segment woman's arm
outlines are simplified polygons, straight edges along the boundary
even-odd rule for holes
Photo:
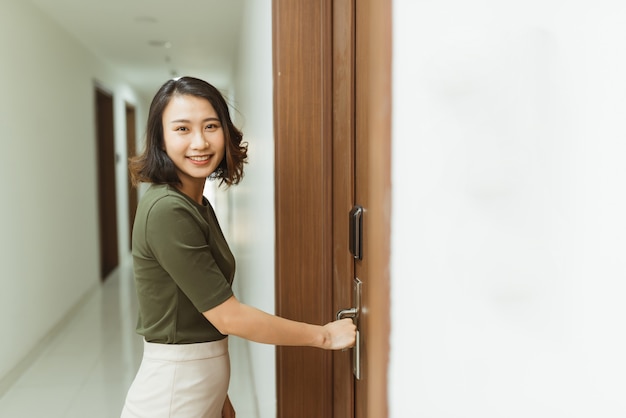
[[[221,304],[203,313],[206,318],[223,334],[238,336],[255,342],[286,346],[308,346],[326,349],[341,349],[353,346],[355,342],[356,328],[351,319],[347,319],[331,322],[323,326],[309,324],[290,320],[269,314],[247,305],[241,303],[233,296]]]

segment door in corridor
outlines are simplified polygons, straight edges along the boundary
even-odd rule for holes
[[[118,266],[117,206],[116,201],[115,158],[114,137],[113,96],[101,88],[95,87],[95,108],[97,152],[98,182],[99,235],[100,239],[100,268],[101,280],[105,280],[110,273]]]
[[[128,158],[134,157],[136,154],[136,111],[134,106],[126,102],[125,108],[126,114],[126,131],[127,153]],[[131,177],[129,172],[127,172],[128,202],[129,235],[128,249],[132,251],[132,233],[136,211],[138,204],[138,191],[136,187],[132,185]]]
[[[356,307],[353,285],[357,276],[362,284],[360,311],[355,319],[360,328],[359,377],[354,375],[356,350],[331,353],[302,348],[279,348],[277,352],[278,417],[385,417],[387,413],[386,386],[389,322],[388,277],[389,225],[390,51],[390,6],[387,1],[317,0],[294,2],[276,0],[274,4],[275,109],[276,143],[276,229],[277,313],[288,318],[321,324],[333,319],[337,310]],[[356,205],[364,208],[360,220],[349,215]],[[358,246],[361,256],[354,256]],[[360,239],[353,237],[360,230]]]

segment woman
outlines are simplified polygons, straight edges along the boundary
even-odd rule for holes
[[[134,272],[139,304],[138,333],[144,336],[144,356],[136,377],[129,390],[122,414],[123,418],[199,417],[219,418],[223,408],[231,408],[227,396],[230,371],[227,336],[233,335],[266,344],[316,347],[326,349],[341,349],[352,346],[355,340],[355,327],[349,318],[320,326],[293,321],[271,315],[239,302],[231,290],[236,262],[224,238],[213,210],[203,194],[205,182],[209,176],[229,186],[241,181],[247,150],[241,132],[233,125],[225,100],[215,87],[197,78],[183,77],[165,83],[155,95],[149,111],[146,150],[131,162],[130,169],[134,184],[141,182],[152,183],[138,205],[133,232],[133,250]]]

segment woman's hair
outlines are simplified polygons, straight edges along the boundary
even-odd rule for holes
[[[220,179],[220,184],[224,183],[228,186],[239,183],[243,177],[243,166],[247,159],[247,143],[242,142],[243,134],[233,125],[226,102],[221,93],[212,85],[202,80],[191,77],[183,77],[167,81],[157,92],[151,104],[147,124],[145,149],[142,154],[130,159],[129,168],[133,185],[143,182],[176,185],[181,183],[174,164],[165,151],[162,119],[164,111],[173,96],[188,95],[208,100],[216,111],[224,133],[225,151],[224,156],[216,170],[210,177]]]

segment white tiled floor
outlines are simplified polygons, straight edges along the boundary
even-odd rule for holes
[[[124,265],[91,294],[32,364],[0,399],[0,418],[112,418],[119,417],[124,398],[141,360],[142,340],[134,331],[136,318],[136,302],[130,265]],[[239,418],[258,418],[258,413],[252,388],[246,375],[248,368],[247,342],[231,337],[229,343],[233,367],[229,392]]]

